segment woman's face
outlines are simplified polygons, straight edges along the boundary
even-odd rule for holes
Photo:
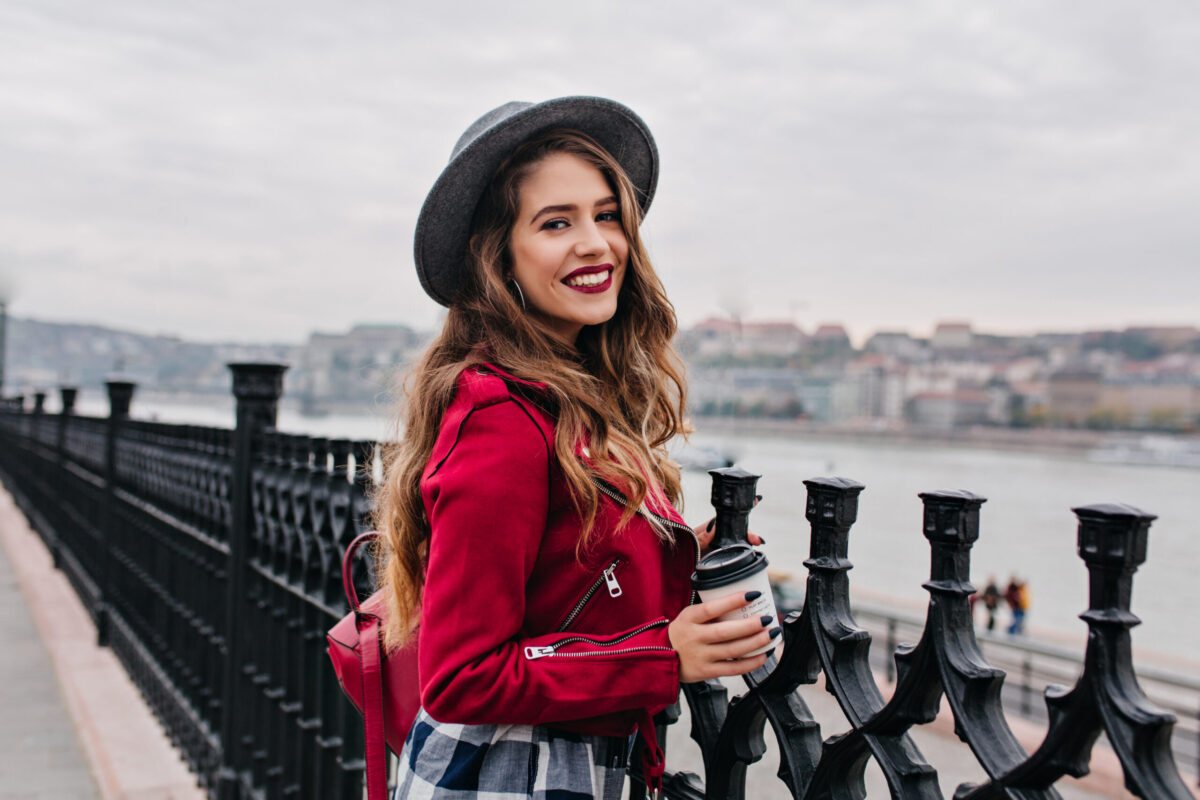
[[[540,315],[565,342],[573,343],[583,326],[604,323],[614,315],[630,249],[621,223],[618,199],[599,170],[575,155],[555,152],[536,164],[519,187],[519,209],[509,240],[514,277],[520,287],[530,312]]]

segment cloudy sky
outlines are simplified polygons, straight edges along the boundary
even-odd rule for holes
[[[411,262],[411,237],[419,205],[461,131],[482,112],[509,100],[591,93],[620,99],[644,116],[663,154],[660,188],[645,228],[651,253],[685,325],[719,312],[814,325],[841,320],[858,339],[884,327],[927,334],[938,319],[967,319],[989,331],[1200,323],[1200,6],[1183,0],[1139,2],[617,2],[609,4],[273,0],[166,3],[154,0],[0,0],[0,285],[15,315],[103,324],[201,339],[299,341],[314,329],[337,331],[361,321],[435,325],[439,308],[421,292]]]

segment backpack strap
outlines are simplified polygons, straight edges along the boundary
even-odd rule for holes
[[[364,726],[365,730],[365,766],[368,800],[387,800],[386,741],[381,648],[378,615],[358,611],[355,622],[358,627],[362,666]]]
[[[365,772],[368,800],[387,800],[386,728],[385,724],[380,617],[361,608],[353,582],[353,560],[360,546],[379,538],[379,533],[372,531],[358,535],[347,548],[342,565],[344,589],[347,601],[354,614],[359,643],[359,655],[361,663],[363,710],[365,734]]]

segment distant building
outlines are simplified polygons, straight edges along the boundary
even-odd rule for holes
[[[791,356],[800,352],[805,345],[806,337],[798,326],[788,321],[767,321],[743,324],[741,332],[743,346],[747,352],[781,356]]]
[[[1044,372],[1044,360],[1034,357],[1024,357],[1005,363],[996,364],[994,373],[1010,383],[1026,383],[1032,381]]]
[[[811,337],[809,343],[809,350],[814,360],[821,360],[849,355],[853,350],[850,339],[845,329],[841,324],[833,323],[820,324]]]
[[[857,378],[838,376],[809,376],[804,379],[800,388],[801,397],[806,415],[811,421],[834,424],[842,424],[862,418],[863,392],[862,382]]]
[[[864,348],[866,352],[889,356],[907,362],[913,362],[922,360],[928,355],[928,347],[925,342],[914,338],[906,332],[900,331],[879,331],[871,336],[866,342]]]
[[[848,346],[850,345],[850,339],[843,325],[836,323],[826,323],[818,326],[812,337],[814,341],[823,342],[831,342]]]
[[[1106,415],[1099,421],[1110,422],[1115,426],[1147,427],[1171,429],[1192,427],[1200,424],[1200,379],[1189,376],[1156,376],[1128,377],[1107,382],[1102,386],[1097,400],[1096,409]]]
[[[1174,349],[1186,346],[1200,339],[1200,331],[1194,326],[1143,326],[1126,328],[1125,334],[1141,336],[1154,343],[1166,349]]]
[[[951,392],[925,392],[912,396],[908,402],[908,418],[914,425],[939,430],[948,430],[959,427],[989,422],[989,413],[992,403],[992,399],[987,391],[972,389],[964,389]]]
[[[899,420],[903,418],[907,374],[909,370],[908,365],[898,365],[895,357],[872,353],[867,353],[853,359],[846,364],[845,371],[846,377],[858,379],[860,387],[860,402],[859,415],[869,419]]]
[[[718,359],[724,357],[748,359],[765,356],[771,358],[789,358],[797,355],[804,349],[807,338],[801,329],[791,321],[775,321],[743,322],[716,317],[711,317],[680,333],[679,348],[682,353],[702,359]]]
[[[1048,382],[1048,397],[1050,418],[1056,425],[1081,426],[1087,423],[1090,416],[1100,404],[1102,377],[1098,372],[1078,369],[1065,369],[1051,375]]]
[[[738,415],[788,417],[794,418],[803,412],[801,376],[795,370],[774,368],[736,367],[694,367],[688,371],[689,406],[696,413],[703,415]]]
[[[404,325],[388,324],[359,324],[346,333],[312,333],[301,354],[301,363],[297,371],[295,396],[299,397],[306,411],[316,411],[322,407],[320,401],[331,399],[365,399],[386,393],[403,367],[414,359],[426,340],[425,336]]]
[[[936,351],[965,351],[970,349],[973,343],[972,332],[970,324],[965,322],[942,322],[937,325],[930,341],[932,348]]]

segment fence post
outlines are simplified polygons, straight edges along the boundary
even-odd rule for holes
[[[71,387],[60,387],[60,393],[62,404],[61,412],[58,418],[54,452],[56,469],[62,474],[67,460],[66,449],[66,440],[69,417],[73,411],[77,390]],[[47,530],[43,535],[43,539],[49,543],[49,548],[55,568],[60,568],[60,554],[58,545],[57,534]]]
[[[245,681],[252,677],[243,663],[246,631],[239,624],[245,617],[244,611],[248,544],[252,522],[251,482],[254,457],[264,430],[275,425],[285,365],[264,363],[227,364],[231,371],[236,402],[236,422],[233,445],[233,468],[231,476],[231,521],[229,535],[229,560],[226,572],[225,660],[222,691],[221,724],[221,762],[217,778],[217,800],[238,800],[243,797],[242,774],[249,766],[248,755],[253,743],[246,740],[250,729],[246,724]]]
[[[76,387],[61,386],[59,390],[61,399],[61,408],[57,435],[56,452],[59,468],[62,469],[67,459],[66,450],[67,429],[70,417],[73,413],[78,390]]]
[[[105,443],[105,468],[104,472],[105,494],[102,523],[100,528],[104,541],[99,549],[104,553],[101,578],[97,581],[101,599],[95,613],[98,646],[108,646],[110,637],[110,604],[113,600],[116,563],[112,544],[117,540],[115,511],[116,505],[115,491],[117,470],[116,459],[116,444],[121,426],[128,417],[136,384],[125,381],[106,381],[106,385],[110,406],[110,413],[107,421]]]

